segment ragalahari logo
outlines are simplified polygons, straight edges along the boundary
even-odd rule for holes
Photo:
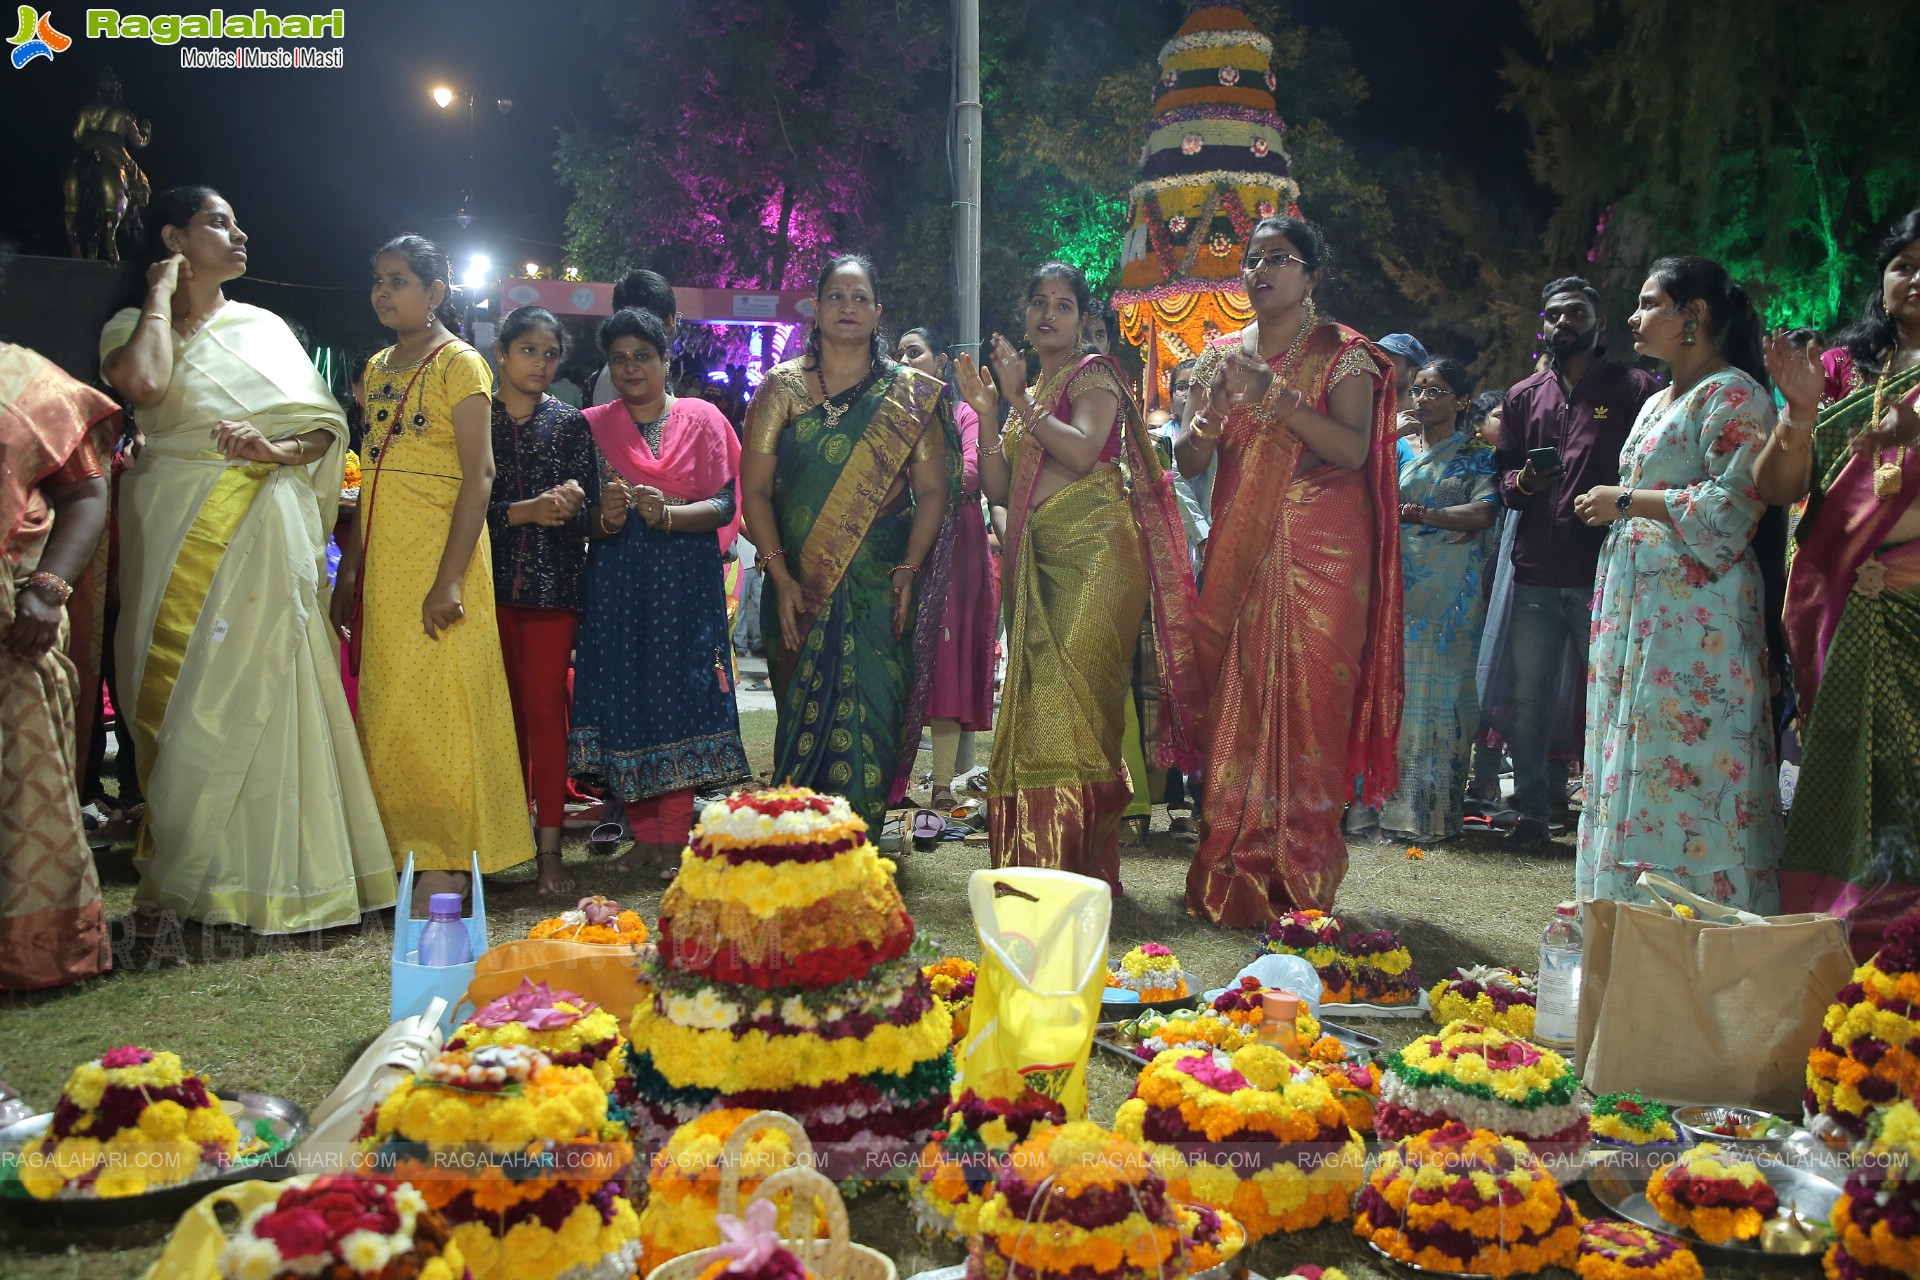
[[[51,60],[55,54],[63,52],[71,46],[72,39],[56,30],[51,23],[51,11],[41,15],[33,8],[23,5],[18,8],[19,32],[7,42],[14,46],[11,56],[12,67],[19,69],[36,58],[43,57]]]

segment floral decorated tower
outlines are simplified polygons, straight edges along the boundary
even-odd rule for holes
[[[1212,337],[1245,326],[1252,314],[1238,275],[1246,234],[1261,217],[1296,209],[1299,188],[1290,176],[1284,124],[1275,107],[1271,41],[1254,29],[1238,0],[1192,0],[1184,23],[1160,52],[1160,76],[1139,178],[1130,193],[1129,227],[1122,250],[1120,289],[1115,299],[1125,340],[1144,348],[1149,400],[1162,400],[1171,366],[1198,353]]]

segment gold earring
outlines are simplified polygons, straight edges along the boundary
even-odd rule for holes
[[[1679,345],[1690,347],[1697,345],[1698,321],[1696,317],[1690,316],[1686,319]]]

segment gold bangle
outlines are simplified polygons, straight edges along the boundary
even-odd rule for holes
[[[666,522],[665,532],[672,532],[672,511],[674,509],[670,506],[663,506]]]
[[[171,327],[171,321],[170,317],[156,311],[141,311],[142,318],[153,318],[170,327]]]
[[[1780,422],[1773,430],[1771,437],[1774,443],[1784,452],[1796,452],[1806,450],[1811,445],[1811,438],[1799,441],[1792,440],[1784,433],[1790,429],[1785,422]]]

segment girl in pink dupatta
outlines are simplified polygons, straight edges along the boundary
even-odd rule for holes
[[[958,386],[979,417],[981,483],[990,500],[1010,508],[1001,600],[1009,634],[1008,665],[989,773],[989,832],[992,863],[1064,869],[1104,880],[1119,894],[1118,826],[1134,785],[1120,754],[1136,653],[1143,641],[1153,650],[1143,665],[1158,693],[1144,724],[1159,764],[1191,769],[1197,762],[1191,679],[1194,588],[1185,538],[1169,479],[1149,445],[1137,408],[1111,357],[1080,355],[1080,321],[1091,299],[1083,276],[1071,266],[1050,262],[1029,283],[1026,337],[1042,360],[1040,381],[1031,392],[1024,388],[1026,361],[998,334],[992,343],[992,384],[962,355]],[[995,383],[1007,393],[1014,409],[1003,437]]]
[[[1785,621],[1802,727],[1803,760],[1787,828],[1781,878],[1782,910],[1830,912],[1849,919],[1851,944],[1862,961],[1878,949],[1891,922],[1920,905],[1920,651],[1920,504],[1920,416],[1920,209],[1897,221],[1879,248],[1877,277],[1858,323],[1821,356],[1780,336],[1768,343],[1767,366],[1786,400],[1787,412],[1755,462],[1755,484],[1767,502],[1785,505],[1807,498],[1788,584]]]
[[[578,639],[569,755],[572,772],[605,781],[610,807],[624,807],[635,848],[610,867],[620,872],[650,858],[662,862],[662,879],[669,878],[691,826],[694,793],[749,777],[732,686],[722,553],[739,527],[738,476],[740,445],[730,425],[712,404],[667,394],[668,339],[661,321],[646,311],[620,311],[602,326],[601,342],[619,399],[586,411],[599,457],[592,503],[584,611]]]

